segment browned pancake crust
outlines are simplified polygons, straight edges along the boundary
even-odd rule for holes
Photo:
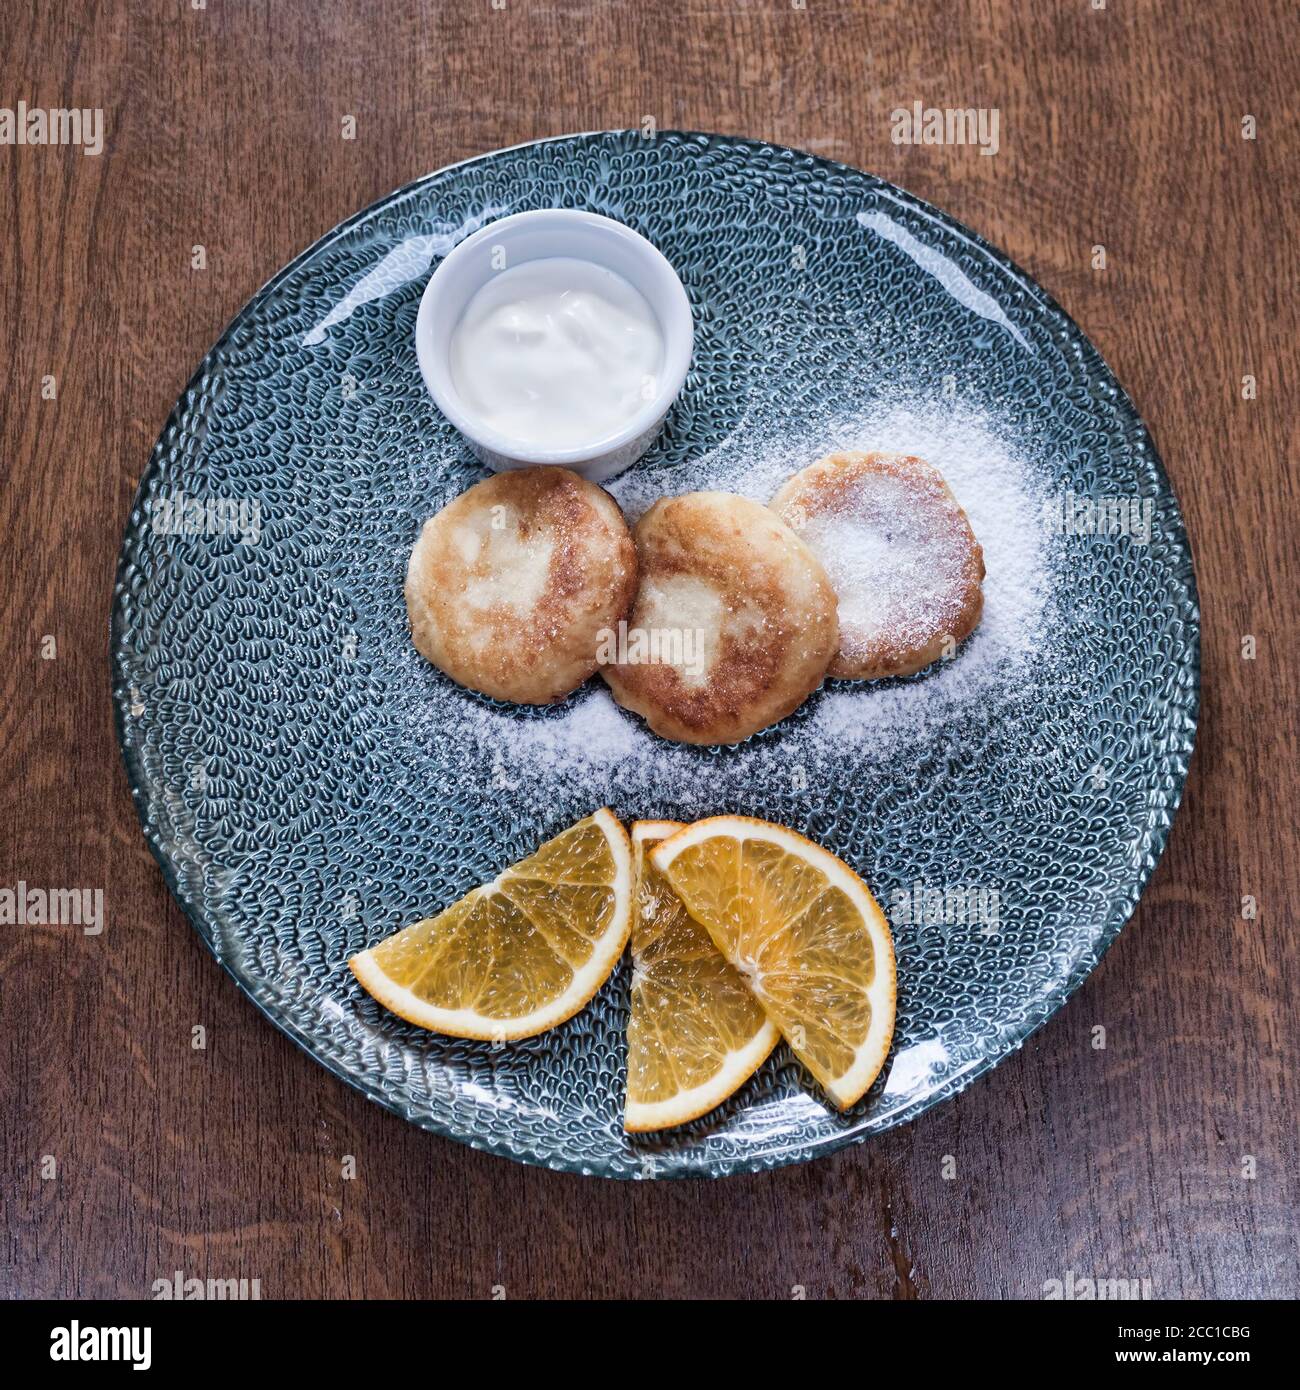
[[[599,636],[626,615],[636,590],[636,550],[620,509],[607,493],[568,469],[540,467],[499,473],[470,488],[426,522],[409,561],[405,591],[413,639],[419,652],[461,685],[501,700],[538,704],[558,702],[596,671]]]
[[[983,609],[982,581],[985,575],[983,553],[965,513],[940,473],[926,461],[911,455],[880,451],[832,453],[790,477],[773,498],[770,506],[800,535],[817,516],[853,515],[855,487],[868,474],[887,475],[904,484],[918,516],[922,516],[934,535],[937,553],[943,553],[949,565],[947,598],[941,605],[942,620],[868,638],[859,635],[841,609],[841,647],[827,673],[834,678],[871,679],[912,674],[929,665],[968,637],[980,622]]]
[[[736,742],[792,713],[820,684],[838,645],[835,594],[821,565],[791,530],[769,509],[748,499],[723,493],[703,492],[657,501],[634,529],[641,577],[638,597],[628,621],[629,630],[693,624],[696,614],[667,612],[647,599],[656,586],[678,579],[702,582],[720,598],[721,621],[709,637],[713,659],[702,682],[693,682],[671,664],[624,664],[601,668],[618,703],[642,716],[657,735],[698,745]]]

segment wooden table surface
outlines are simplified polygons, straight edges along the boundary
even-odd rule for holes
[[[1158,1297],[1297,1295],[1297,1205],[1296,677],[1286,604],[1296,605],[1297,122],[1300,22],[1293,1],[881,0],[688,0],[680,5],[539,0],[291,4],[266,0],[10,0],[0,20],[3,101],[104,109],[104,150],[0,146],[5,361],[0,423],[4,596],[0,884],[102,885],[106,930],[0,925],[0,1063],[4,1084],[1,1289],[7,1296],[142,1296],[171,1275],[258,1278],[262,1296],[672,1296],[1037,1298],[1053,1278],[1146,1278]],[[195,364],[235,312],[272,273],[340,220],[411,178],[466,156],[549,134],[643,123],[741,134],[801,147],[876,172],[942,207],[1004,249],[1068,308],[1133,394],[1173,477],[1194,546],[1203,608],[1203,711],[1194,768],[1168,851],[1130,926],[1070,1004],[999,1070],[910,1126],[811,1165],[719,1182],[617,1184],[526,1169],[425,1134],[360,1098],[268,1025],[216,965],[169,895],[139,831],[111,723],[106,649],[112,575],[126,515],[153,441]],[[1000,150],[892,144],[889,112],[914,103],[999,108]]]

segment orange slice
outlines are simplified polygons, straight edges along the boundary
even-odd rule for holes
[[[798,834],[778,825],[739,816],[721,816],[694,823],[660,843],[649,855],[693,917],[705,927],[720,952],[737,971],[798,1056],[838,1106],[847,1109],[865,1093],[886,1061],[894,1024],[897,984],[892,941],[886,919],[863,881],[842,861]]]
[[[636,822],[631,830],[636,887],[631,938],[633,973],[628,1039],[628,1075],[624,1122],[627,1132],[652,1131],[683,1124],[713,1109],[740,1087],[768,1057],[780,1033],[712,942],[708,932],[690,917],[672,889],[648,858],[651,847],[683,828],[677,821]]]
[[[633,880],[630,842],[624,828],[608,809],[602,809],[559,835],[488,884],[476,888],[440,914],[410,926],[348,961],[362,987],[387,1008],[416,1025],[453,1036],[498,1041],[521,1039],[546,1031],[573,1016],[596,995],[622,953],[630,932]]]

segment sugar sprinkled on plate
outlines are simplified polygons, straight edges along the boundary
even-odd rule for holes
[[[1052,642],[1051,605],[1059,577],[1059,557],[1042,522],[1042,500],[1051,486],[1049,462],[1030,441],[993,413],[945,402],[894,402],[860,413],[839,415],[775,432],[746,427],[688,465],[689,481],[677,470],[637,466],[608,486],[632,523],[663,493],[695,489],[729,490],[765,503],[788,476],[831,450],[880,449],[914,454],[936,466],[965,510],[985,556],[984,611],[980,626],[953,656],[902,682],[830,682],[790,718],[734,748],[698,749],[663,741],[615,704],[598,677],[557,708],[525,712],[479,699],[440,679],[413,716],[414,734],[449,740],[487,765],[497,788],[545,801],[562,789],[585,788],[592,803],[652,799],[661,810],[666,801],[706,813],[762,779],[815,774],[846,763],[865,770],[923,739],[959,734],[964,723],[1007,717],[1030,696]]]

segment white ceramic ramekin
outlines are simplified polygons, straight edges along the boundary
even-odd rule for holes
[[[494,471],[549,463],[567,467],[595,482],[606,480],[633,463],[649,447],[685,380],[693,349],[693,320],[686,291],[669,262],[648,240],[626,225],[596,214],[572,210],[550,209],[515,214],[486,225],[457,245],[434,270],[422,297],[415,330],[417,356],[424,381],[437,406],[466,439],[479,458]],[[471,297],[500,269],[547,257],[570,257],[590,261],[620,274],[644,296],[657,317],[664,340],[664,361],[658,390],[619,431],[577,449],[544,449],[501,434],[478,419],[457,394],[449,368],[449,341]]]

